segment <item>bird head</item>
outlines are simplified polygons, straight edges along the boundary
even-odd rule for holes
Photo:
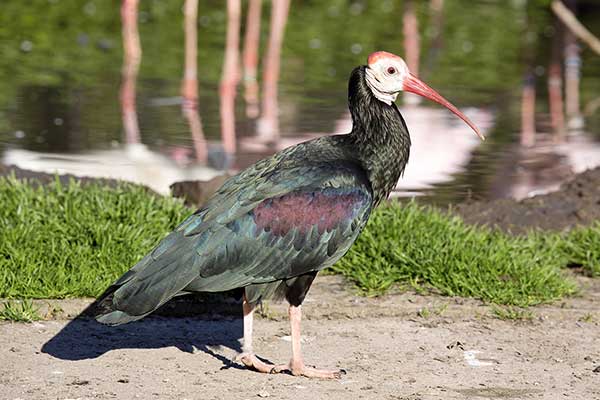
[[[438,103],[446,107],[469,125],[482,140],[485,139],[473,122],[452,104],[438,93],[411,73],[403,59],[396,55],[383,51],[373,52],[368,58],[366,70],[366,81],[367,85],[375,97],[386,104],[391,105],[396,99],[398,94],[402,91],[414,93]]]

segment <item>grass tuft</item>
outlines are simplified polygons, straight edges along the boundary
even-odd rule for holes
[[[503,320],[524,321],[532,321],[535,317],[534,313],[530,310],[516,307],[512,306],[500,306],[494,305],[491,310],[494,316],[499,319]]]
[[[428,307],[424,307],[418,310],[417,313],[418,316],[425,319],[429,318],[433,316],[441,316],[446,312],[448,305],[449,304],[445,303],[438,306]]]
[[[566,234],[564,238],[555,238],[558,242],[557,247],[559,250],[568,261],[568,267],[581,267],[586,274],[592,277],[600,277],[600,221],[593,225],[593,226],[575,229]]]
[[[30,322],[37,321],[42,319],[38,312],[39,311],[33,304],[32,300],[28,299],[21,301],[8,301],[4,303],[3,308],[0,312],[0,321],[4,320],[8,321],[17,322]]]
[[[178,200],[152,195],[140,186],[124,183],[114,188],[93,184],[82,186],[74,180],[62,185],[57,178],[51,185],[34,187],[24,182],[9,177],[0,179],[0,268],[0,298],[56,298],[97,296],[111,283],[149,251],[153,246],[191,212]]]
[[[413,202],[406,203],[390,202],[374,212],[365,230],[346,256],[332,268],[352,280],[365,295],[380,295],[397,283],[407,283],[418,289],[424,289],[450,296],[475,297],[494,303],[518,306],[527,306],[555,300],[576,292],[576,284],[565,275],[562,269],[567,263],[567,256],[577,251],[585,255],[582,247],[564,245],[556,234],[545,236],[541,233],[534,233],[521,237],[515,237],[496,231],[466,225],[460,218],[449,216],[431,208],[418,205]]]

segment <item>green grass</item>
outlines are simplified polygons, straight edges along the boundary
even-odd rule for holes
[[[445,303],[438,306],[428,307],[424,307],[418,310],[417,313],[418,316],[425,319],[429,318],[433,316],[442,316],[446,311],[449,305]]]
[[[557,246],[567,259],[570,267],[581,267],[589,275],[593,277],[600,277],[600,221],[593,226],[574,230],[568,233],[565,238],[555,238],[558,242]]]
[[[431,208],[418,205],[413,202],[405,204],[391,202],[379,208],[374,213],[365,230],[346,256],[333,267],[334,271],[349,277],[365,295],[380,295],[396,284],[409,284],[418,290],[427,290],[450,296],[475,297],[494,303],[518,306],[527,306],[552,301],[576,292],[576,284],[564,273],[564,267],[573,263],[581,265],[591,273],[597,272],[600,247],[595,245],[600,239],[599,226],[579,229],[567,234],[533,232],[525,236],[512,236],[497,231],[465,225],[460,218],[449,216]]]
[[[0,298],[58,298],[88,296],[96,296],[151,249],[156,243],[191,212],[180,201],[152,195],[139,186],[125,184],[113,189],[93,184],[82,186],[74,181],[63,185],[57,180],[49,186],[36,188],[11,178],[0,178]]]
[[[25,299],[27,300],[12,302],[14,301],[8,301],[4,303],[3,308],[0,312],[0,321],[4,320],[16,322],[31,322],[43,319],[38,312],[39,310],[35,307],[30,299]]]
[[[383,206],[375,211],[366,229],[347,255],[331,269],[349,278],[366,295],[380,295],[396,285],[409,286],[417,290],[452,296],[474,297],[493,303],[521,307],[552,301],[577,292],[576,283],[566,275],[566,266],[580,266],[590,275],[600,276],[600,224],[563,234],[538,232],[519,237],[465,225],[461,220],[412,202],[401,205],[394,202]],[[93,184],[82,186],[74,181],[63,185],[57,180],[51,185],[36,188],[12,178],[0,178],[0,298],[55,298],[96,296],[137,261],[192,211],[174,199],[152,195],[139,186],[123,184],[113,189]]]
[[[501,306],[493,305],[491,308],[492,314],[497,318],[503,320],[510,320],[531,321],[534,319],[535,315],[531,310],[527,309],[520,308],[512,306]]]

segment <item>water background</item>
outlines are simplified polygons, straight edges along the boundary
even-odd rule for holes
[[[488,140],[480,144],[466,125],[435,104],[423,102],[418,106],[405,106],[399,102],[415,143],[405,182],[399,187],[397,195],[420,195],[438,204],[473,198],[523,197],[555,187],[574,172],[600,163],[600,110],[593,107],[600,95],[600,56],[581,45],[580,100],[586,126],[568,136],[564,144],[556,144],[550,123],[548,99],[548,71],[557,25],[546,1],[446,0],[441,14],[435,14],[429,1],[415,1],[420,35],[420,77],[472,117],[486,133]],[[122,61],[120,2],[113,0],[31,0],[1,0],[0,7],[0,153],[4,162],[46,171],[55,170],[89,174],[91,170],[103,170],[102,174],[118,176],[118,170],[137,162],[126,158],[119,97]],[[243,90],[239,85],[235,111],[238,152],[232,167],[240,169],[286,145],[320,135],[349,130],[346,100],[348,74],[357,65],[364,64],[369,53],[381,49],[404,55],[402,21],[405,4],[401,1],[292,1],[283,42],[279,86],[279,122],[281,139],[274,147],[256,144],[257,120],[246,117]],[[172,169],[179,172],[160,178],[164,188],[172,180],[210,177],[218,168],[194,168],[190,128],[181,112],[180,90],[184,56],[182,1],[141,0],[138,22],[143,53],[137,85],[137,110],[142,142],[153,158],[136,166],[152,175]],[[200,1],[198,23],[199,111],[212,154],[220,154],[219,86],[224,54],[227,16],[224,1]],[[522,90],[527,71],[532,71],[537,96],[536,107],[537,144],[531,148],[520,146]],[[595,34],[600,37],[600,6],[593,1],[578,1],[577,16]],[[260,56],[264,55],[269,32],[270,2],[262,2]],[[247,4],[243,1],[242,44]]]

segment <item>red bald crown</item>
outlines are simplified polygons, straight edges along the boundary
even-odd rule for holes
[[[402,58],[394,54],[384,51],[378,51],[369,55],[367,62],[369,66],[377,62],[378,60],[383,59],[401,59]]]

